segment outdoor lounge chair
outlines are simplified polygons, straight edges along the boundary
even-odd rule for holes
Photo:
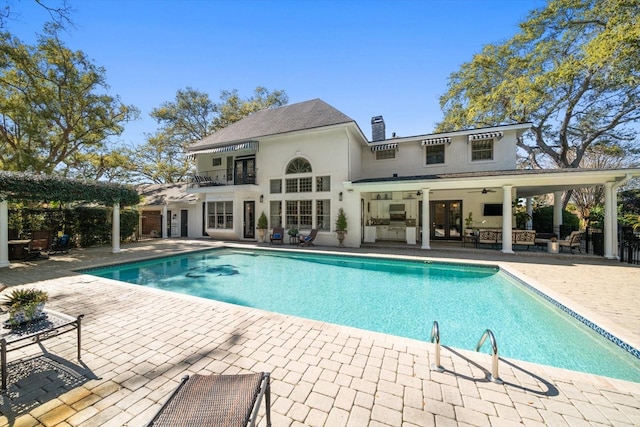
[[[280,244],[284,244],[284,228],[278,227],[274,227],[273,230],[272,234],[270,236],[270,244],[272,244],[275,242],[280,242]]]
[[[238,427],[255,426],[256,420],[262,399],[264,395],[266,407],[266,426],[271,427],[270,408],[270,394],[269,373],[254,373],[252,374],[226,375],[201,375],[185,376],[178,387],[146,427],[208,427],[213,426]]]
[[[65,234],[58,238],[54,239],[51,245],[51,249],[50,249],[49,253],[68,253],[70,246],[70,235]]]
[[[558,240],[561,249],[563,247],[568,247],[573,254],[573,248],[577,248],[581,254],[581,238],[582,232],[578,231],[572,231],[570,235],[564,240]]]
[[[306,236],[302,235],[299,236],[298,246],[315,246],[313,242],[315,240],[318,230],[316,229],[312,229],[309,234],[309,235]]]

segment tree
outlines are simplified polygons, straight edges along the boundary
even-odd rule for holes
[[[439,100],[445,116],[437,131],[531,121],[533,138],[520,139],[518,146],[525,154],[529,166],[533,168],[557,167],[562,168],[580,168],[592,144],[601,144],[611,147],[622,147],[636,137],[634,126],[640,117],[640,19],[640,2],[633,0],[550,0],[546,7],[532,11],[526,20],[520,24],[520,32],[502,45],[487,45],[472,60],[450,75],[448,90]]]
[[[254,91],[254,95],[246,100],[242,100],[239,96],[237,90],[228,91],[224,90],[221,92],[220,99],[222,102],[216,104],[216,110],[218,114],[213,121],[213,126],[216,131],[238,121],[254,112],[287,104],[288,100],[286,93],[282,90],[277,90],[271,93],[266,89],[262,87],[257,87]]]
[[[107,139],[122,132],[122,124],[138,116],[135,107],[125,105],[118,98],[99,92],[108,88],[104,69],[96,66],[80,51],[72,51],[65,47],[57,36],[57,27],[50,24],[45,27],[45,34],[39,37],[37,46],[27,46],[8,33],[0,33],[0,167],[5,170],[51,174],[56,171],[66,176],[67,169],[82,160],[83,155],[103,148]]]
[[[61,27],[68,25],[73,26],[70,16],[73,10],[66,0],[32,0],[36,3],[48,14],[52,22]],[[16,12],[13,6],[14,2],[10,0],[2,0],[0,3],[0,28],[5,28],[8,21],[16,19],[20,14]]]
[[[261,87],[256,88],[253,95],[245,100],[241,99],[236,90],[222,91],[219,104],[212,102],[209,95],[187,86],[186,89],[178,90],[174,101],[164,103],[158,108],[152,110],[151,115],[161,125],[155,134],[147,135],[147,142],[136,150],[129,151],[130,163],[139,177],[143,180],[160,183],[182,182],[192,167],[190,160],[183,154],[188,145],[202,139],[220,129],[247,116],[253,112],[286,104],[288,99],[284,91],[278,90],[271,92]]]

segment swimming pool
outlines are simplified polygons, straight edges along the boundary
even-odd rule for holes
[[[432,321],[439,321],[442,345],[473,350],[485,329],[491,329],[496,337],[501,356],[632,381],[640,382],[640,359],[616,345],[547,301],[527,286],[495,267],[344,256],[306,254],[297,252],[259,250],[215,249],[202,252],[84,271],[88,274],[275,312],[421,340],[429,340]]]

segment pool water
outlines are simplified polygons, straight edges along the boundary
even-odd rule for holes
[[[91,270],[85,273],[115,280],[198,296],[224,302],[420,340],[428,341],[434,319],[439,323],[442,345],[473,350],[486,328],[494,333],[501,356],[632,381],[640,382],[640,360],[548,302],[515,279],[493,267],[371,258],[305,254],[263,250],[216,249],[209,251]],[[486,344],[482,350],[488,352],[490,346]]]

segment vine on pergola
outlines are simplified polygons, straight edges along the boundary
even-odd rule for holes
[[[104,205],[112,205],[119,202],[121,206],[130,206],[139,204],[140,197],[136,190],[132,187],[120,184],[106,182],[71,179],[47,175],[36,175],[24,173],[0,171],[0,201],[6,200],[12,202],[30,201],[39,202],[57,201],[64,203],[74,202],[97,203]]]

